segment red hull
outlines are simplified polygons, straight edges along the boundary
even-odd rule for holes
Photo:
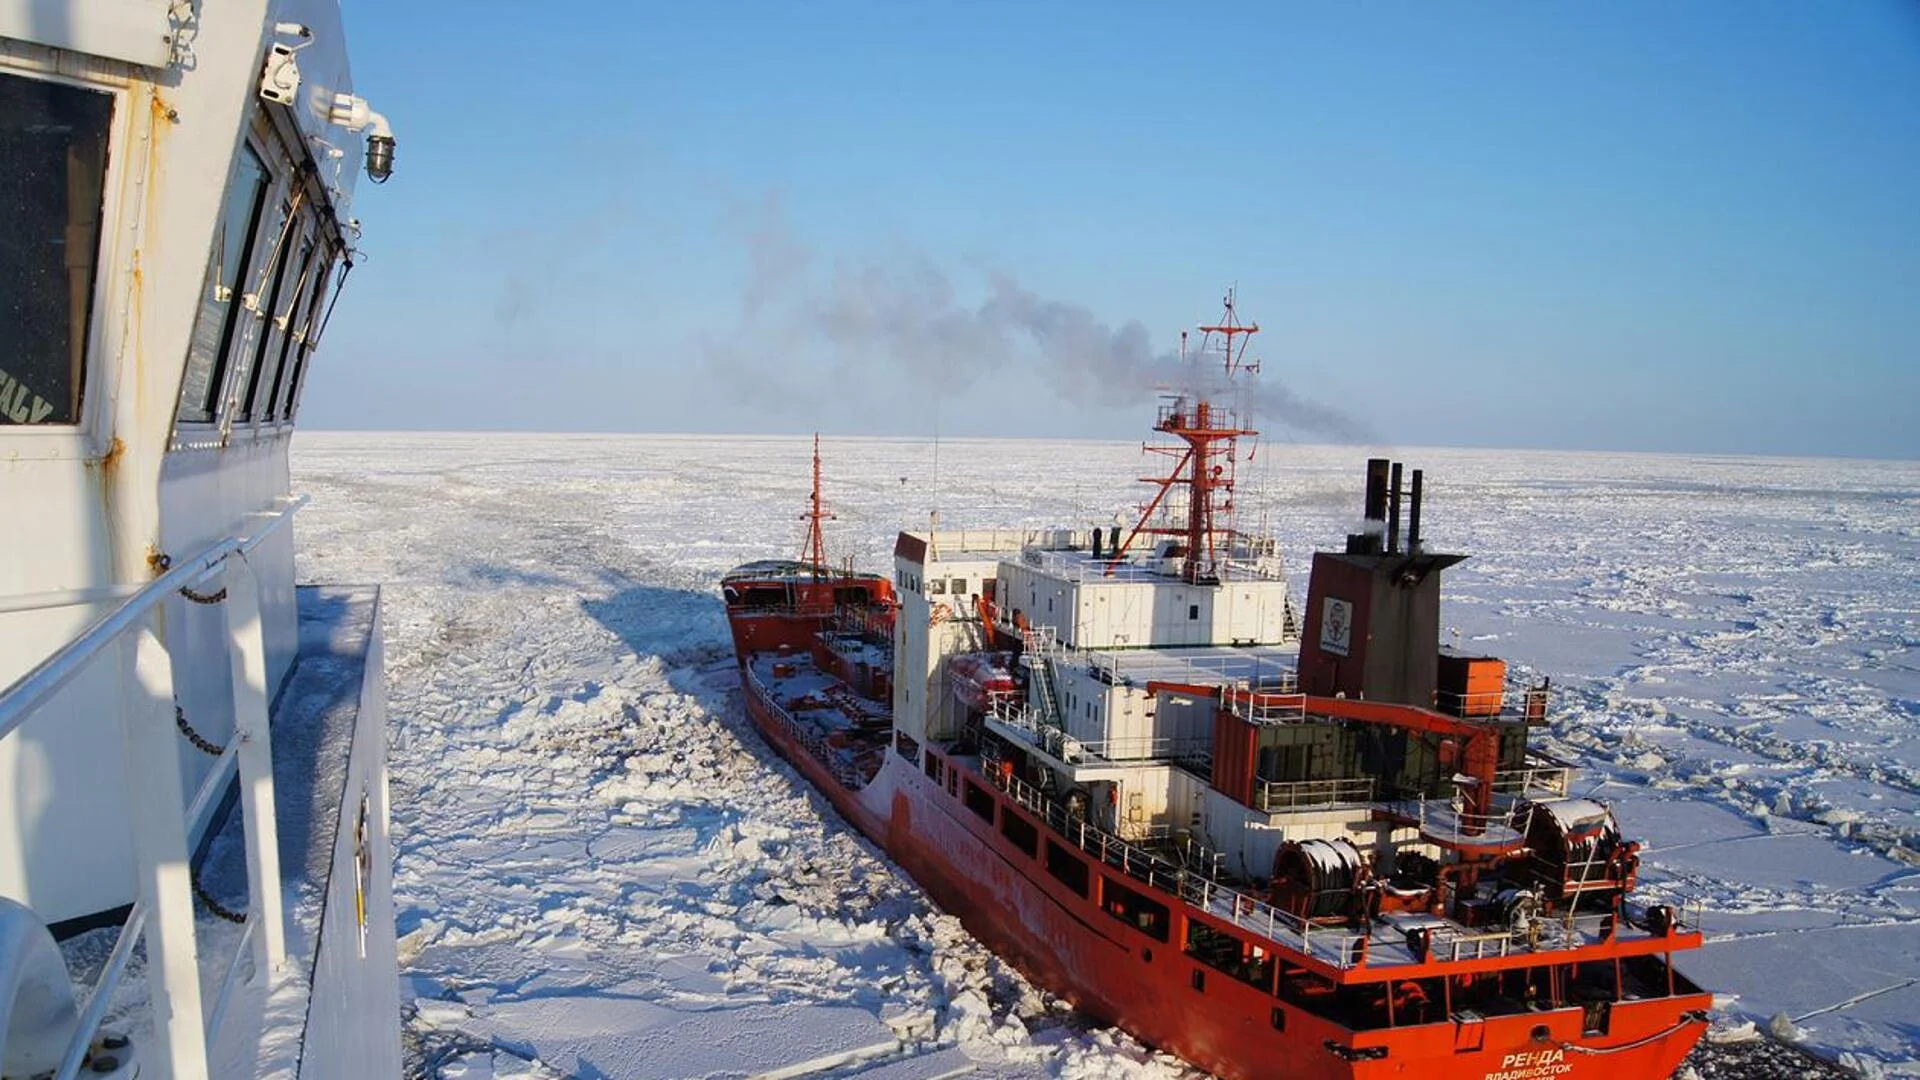
[[[748,680],[744,680],[750,715],[763,735],[823,793],[846,820],[879,845],[976,936],[1035,980],[1088,1014],[1229,1080],[1407,1076],[1485,1080],[1544,1080],[1562,1077],[1664,1077],[1672,1075],[1705,1026],[1682,1021],[1683,1014],[1708,1008],[1711,996],[1703,993],[1614,1003],[1607,1036],[1583,1035],[1583,1012],[1576,1007],[1491,1017],[1477,1024],[1440,1022],[1355,1032],[1196,962],[1178,949],[1179,934],[1164,943],[1116,919],[1056,877],[943,786],[891,752],[877,777],[861,792],[848,791],[794,741]],[[1329,1045],[1359,1051],[1383,1047],[1386,1056],[1353,1061]],[[1022,812],[987,785],[998,806],[991,817]]]

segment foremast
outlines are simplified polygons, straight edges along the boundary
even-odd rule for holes
[[[822,499],[822,478],[819,436],[816,432],[813,438],[812,467],[812,484],[808,511],[800,516],[807,524],[807,534],[803,544],[800,559],[811,567],[813,576],[817,579],[829,575],[822,522],[835,520],[835,516],[824,509]]]
[[[1154,429],[1179,443],[1143,445],[1143,451],[1176,459],[1167,475],[1140,478],[1157,488],[1134,527],[1110,555],[1109,574],[1116,568],[1141,535],[1169,536],[1179,539],[1180,579],[1191,585],[1218,582],[1226,562],[1218,552],[1223,532],[1231,543],[1231,519],[1238,461],[1238,439],[1260,434],[1248,424],[1244,408],[1219,403],[1212,395],[1241,392],[1258,373],[1258,363],[1246,361],[1246,350],[1259,324],[1239,322],[1231,288],[1223,299],[1224,314],[1215,324],[1199,326],[1203,339],[1190,355],[1185,331],[1182,335],[1182,373],[1189,385],[1159,409]],[[1161,513],[1175,489],[1185,489],[1185,521]],[[1219,355],[1220,375],[1217,387],[1209,387],[1204,358],[1212,352]]]

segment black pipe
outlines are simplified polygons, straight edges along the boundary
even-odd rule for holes
[[[1114,558],[1118,558],[1120,554],[1120,538],[1121,528],[1118,524],[1109,529],[1108,548]]]
[[[1423,470],[1413,469],[1411,475],[1411,486],[1409,500],[1409,513],[1407,547],[1409,554],[1417,554],[1419,549],[1422,502]]]
[[[1102,530],[1096,525],[1092,530],[1091,538],[1092,552],[1092,556],[1095,560],[1102,558]]]
[[[1368,459],[1364,515],[1368,522],[1384,521],[1386,514],[1386,503],[1388,492],[1388,482],[1389,460],[1384,458]]]
[[[1386,553],[1391,554],[1398,553],[1402,489],[1402,463],[1392,462],[1390,474],[1390,491],[1388,505],[1388,524],[1386,536]]]

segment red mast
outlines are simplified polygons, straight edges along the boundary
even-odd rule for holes
[[[800,517],[808,523],[808,530],[801,554],[801,560],[811,566],[816,576],[828,572],[822,526],[823,521],[834,520],[834,516],[823,510],[821,492],[821,461],[819,449],[819,437],[816,432],[813,443],[812,486],[809,511]]]
[[[1160,409],[1154,429],[1179,439],[1182,445],[1145,445],[1144,450],[1178,458],[1168,476],[1140,478],[1160,488],[1125,541],[1113,553],[1109,572],[1142,533],[1181,537],[1181,578],[1190,584],[1217,578],[1220,560],[1217,548],[1216,514],[1231,514],[1238,437],[1257,435],[1255,430],[1241,426],[1234,410],[1209,401],[1197,357],[1188,372],[1194,384]],[[1205,353],[1213,336],[1220,335],[1224,383],[1229,388],[1236,378],[1257,373],[1257,365],[1243,362],[1249,337],[1260,329],[1257,323],[1240,324],[1234,307],[1235,297],[1230,289],[1224,300],[1224,315],[1218,324],[1198,327],[1204,335],[1198,353]],[[1157,510],[1176,486],[1187,487],[1187,513],[1184,525],[1152,525]],[[1182,349],[1185,363],[1185,336],[1183,332]]]

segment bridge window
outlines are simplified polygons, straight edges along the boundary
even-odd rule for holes
[[[241,326],[245,281],[265,201],[268,171],[250,148],[242,148],[229,181],[225,206],[219,221],[190,344],[179,404],[179,420],[208,423],[215,419],[235,338]]]
[[[0,425],[70,425],[79,423],[98,250],[112,97],[105,93],[11,75],[0,75],[0,232]]]
[[[295,411],[309,358],[316,347],[329,307],[328,292],[337,260],[337,253],[333,247],[323,243],[316,253],[316,271],[311,289],[307,295],[296,340],[291,345],[291,354],[280,381],[283,388],[276,393],[275,417],[282,419],[291,418]]]
[[[255,361],[249,374],[243,414],[247,420],[271,419],[273,397],[280,378],[280,370],[295,329],[294,310],[298,305],[299,290],[309,269],[314,245],[310,234],[302,236],[297,257],[283,251],[263,310],[266,320],[262,325]],[[296,222],[288,227],[288,237],[305,232],[303,224]]]

